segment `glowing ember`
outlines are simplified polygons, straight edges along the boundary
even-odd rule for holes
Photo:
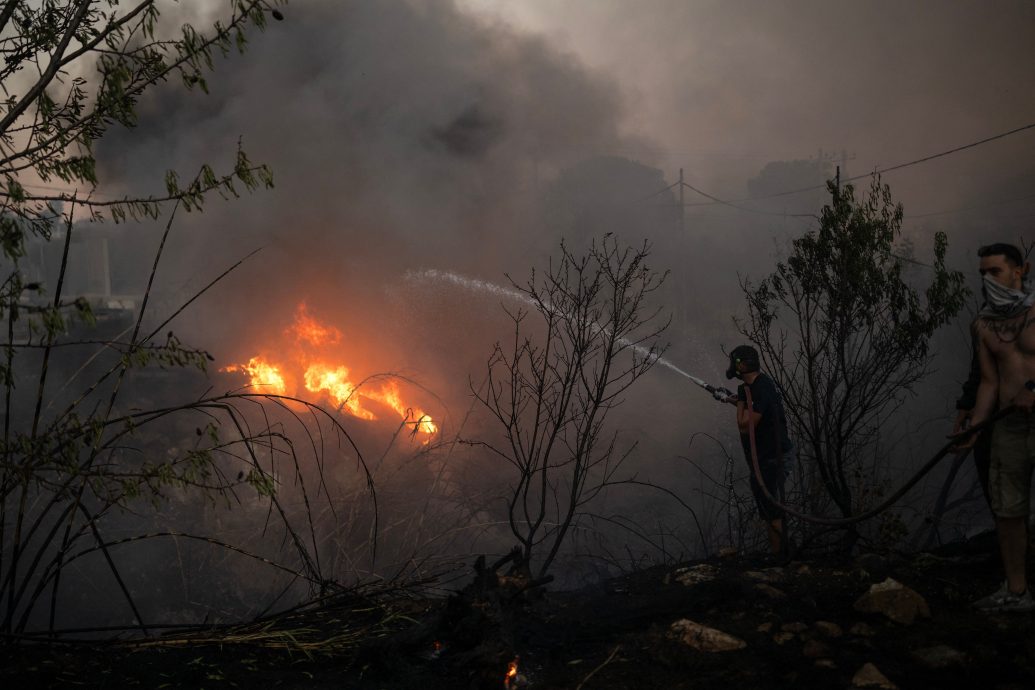
[[[420,409],[406,404],[396,383],[391,381],[376,387],[372,384],[358,384],[350,378],[350,369],[338,361],[343,337],[338,329],[321,323],[310,314],[306,305],[302,302],[297,309],[293,324],[284,332],[293,341],[291,346],[282,348],[284,354],[276,360],[270,357],[252,357],[247,364],[228,366],[221,371],[242,372],[250,377],[249,385],[264,393],[305,398],[304,392],[323,395],[339,409],[361,419],[376,420],[376,414],[366,407],[365,402],[376,402],[394,411],[418,432],[430,436],[438,430],[431,417]],[[304,391],[299,390],[288,382],[301,380]],[[296,375],[286,377],[284,371]]]
[[[504,681],[504,688],[508,690],[513,687],[516,687],[516,681],[518,674],[518,657],[515,657],[508,665],[508,669]]]
[[[433,660],[437,659],[441,656],[445,649],[445,646],[441,642],[437,640],[433,642],[432,649],[426,654],[426,658]]]

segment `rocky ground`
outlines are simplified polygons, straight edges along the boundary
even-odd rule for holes
[[[1008,690],[1035,687],[1035,614],[986,615],[971,610],[968,602],[995,589],[1001,577],[993,539],[989,536],[935,552],[896,556],[867,554],[850,559],[802,560],[779,567],[736,555],[673,567],[654,568],[574,592],[519,593],[520,581],[507,580],[454,601],[412,598],[374,605],[354,600],[349,607],[307,613],[276,636],[238,632],[133,642],[52,646],[9,643],[4,646],[0,686],[7,688],[73,687],[224,688],[232,687],[397,689],[632,688],[954,688]],[[507,678],[510,662],[516,662],[516,675]]]

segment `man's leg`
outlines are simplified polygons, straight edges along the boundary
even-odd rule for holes
[[[996,527],[1004,573],[1006,580],[1000,590],[975,602],[975,608],[994,612],[998,611],[1027,612],[1035,609],[1035,603],[1027,589],[1025,566],[1027,531],[1026,521],[1029,509],[1032,464],[1028,448],[1035,449],[1035,438],[1031,433],[1035,424],[1035,417],[1016,413],[998,421],[993,431],[991,461],[989,471],[990,506],[996,517]]]
[[[785,499],[785,477],[784,466],[780,459],[771,460],[767,459],[761,466],[767,490],[772,497],[779,503],[783,503]],[[782,557],[785,547],[783,510],[774,505],[768,504],[769,518],[767,522],[767,528],[771,554]]]
[[[997,532],[1004,570],[1009,591],[1016,594],[1022,594],[1027,590],[1026,571],[1027,525],[1025,518],[997,518]]]

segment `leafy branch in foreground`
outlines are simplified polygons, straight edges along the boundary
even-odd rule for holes
[[[335,415],[299,399],[246,393],[226,393],[167,408],[137,412],[104,420],[67,417],[61,426],[33,442],[22,435],[3,448],[5,463],[0,498],[5,506],[16,496],[15,530],[4,540],[8,555],[0,569],[0,628],[7,632],[23,633],[41,599],[49,588],[49,617],[53,628],[61,574],[75,561],[90,553],[102,552],[136,620],[143,622],[129,588],[124,584],[110,551],[112,546],[162,537],[202,538],[308,581],[314,594],[336,585],[327,580],[320,566],[318,541],[311,518],[299,526],[281,498],[284,459],[297,488],[308,506],[312,498],[303,478],[305,464],[292,438],[297,433],[267,422],[252,430],[246,405],[258,407],[269,402],[290,412],[312,448],[323,448],[325,430],[348,442],[365,473],[372,498],[373,486],[362,456]],[[139,497],[155,503],[166,499],[171,491],[194,490],[232,504],[255,500],[240,495],[246,489],[270,504],[292,546],[295,564],[275,562],[234,545],[194,535],[166,531],[116,540],[105,540],[100,526],[111,512],[128,510]],[[171,456],[148,447],[148,427],[185,414],[207,420],[204,427],[197,427],[193,446]],[[291,406],[324,423],[304,422]]]
[[[857,200],[854,186],[828,183],[831,200],[822,210],[819,228],[796,239],[788,257],[778,263],[772,274],[756,284],[742,283],[749,317],[737,326],[760,350],[764,370],[774,377],[785,395],[789,421],[799,445],[798,452],[814,483],[846,518],[858,514],[880,497],[881,486],[880,466],[867,471],[865,459],[884,455],[877,452],[883,428],[916,385],[929,373],[928,347],[934,333],[959,312],[968,293],[961,273],[945,268],[947,240],[943,233],[935,234],[933,245],[934,258],[926,287],[916,286],[898,254],[903,208],[892,200],[890,189],[875,176],[867,193]],[[808,506],[811,512],[824,513],[821,499]]]
[[[263,30],[274,3],[269,0],[228,0],[226,14],[201,31],[188,23],[173,32],[161,18],[159,0],[144,0],[127,5],[116,0],[7,0],[0,9],[0,79],[6,99],[0,105],[0,174],[5,180],[6,210],[29,219],[44,207],[28,205],[36,200],[20,177],[30,170],[40,182],[97,184],[93,145],[113,124],[131,127],[137,123],[136,106],[141,95],[151,87],[177,74],[188,88],[196,86],[207,92],[206,71],[212,69],[215,52],[225,56],[234,48],[243,53],[247,43],[246,28],[250,25]]]
[[[0,382],[9,380],[13,356],[10,347],[19,313],[38,310],[45,333],[62,331],[63,313],[69,305],[55,301],[40,308],[43,292],[49,287],[26,279],[20,265],[30,236],[49,241],[57,229],[67,228],[65,260],[74,216],[96,222],[158,218],[164,206],[175,205],[188,211],[202,208],[206,195],[214,191],[225,198],[237,196],[240,188],[272,187],[272,175],[266,166],[252,164],[239,145],[232,171],[219,175],[206,163],[190,183],[182,186],[175,172],[167,172],[162,194],[106,200],[96,198],[98,183],[93,145],[113,126],[132,127],[137,123],[136,107],[144,92],[178,75],[185,85],[207,91],[206,72],[214,67],[213,56],[246,49],[248,26],[264,29],[279,0],[226,0],[224,14],[201,31],[188,23],[176,28],[162,18],[159,0],[143,0],[128,5],[117,0],[7,0],[0,5],[0,85],[4,99],[0,104],[0,257],[5,275],[0,288],[0,317],[8,316],[8,348],[0,365]],[[88,305],[73,301],[72,306],[89,319]]]
[[[136,620],[144,622],[103,534],[115,512],[131,510],[137,500],[160,501],[171,492],[188,489],[233,502],[246,487],[268,501],[283,522],[299,557],[299,574],[321,583],[315,534],[304,540],[278,502],[282,479],[274,470],[279,458],[295,458],[294,483],[303,483],[291,437],[273,423],[252,430],[238,405],[255,397],[227,395],[156,410],[127,413],[119,396],[130,371],[149,366],[207,368],[207,352],[185,346],[170,332],[162,344],[153,341],[179,310],[151,331],[143,329],[149,298],[177,210],[200,210],[211,192],[226,198],[273,182],[268,167],[252,164],[240,146],[231,170],[220,174],[206,163],[187,185],[171,172],[165,176],[163,193],[106,200],[100,192],[94,146],[113,126],[134,127],[141,96],[172,77],[207,92],[206,76],[216,56],[246,49],[248,28],[264,29],[269,15],[280,20],[279,0],[226,0],[204,27],[176,25],[161,14],[159,0],[1,0],[0,5],[0,247],[0,323],[5,324],[0,372],[4,395],[3,433],[0,442],[0,630],[25,631],[42,597],[49,593],[51,630],[57,613],[62,572],[86,539],[100,551]],[[70,244],[81,220],[97,223],[156,219],[166,210],[169,216],[128,338],[104,341],[102,353],[118,355],[105,372],[76,396],[59,395],[49,387],[56,348],[83,344],[69,338],[71,315],[91,326],[94,306],[82,296],[66,295]],[[193,443],[179,453],[159,452],[148,430],[188,412],[203,416]],[[62,241],[61,263],[55,285],[28,278],[26,244],[30,238]],[[84,356],[83,367],[99,355]]]

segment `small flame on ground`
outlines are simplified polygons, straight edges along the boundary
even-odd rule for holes
[[[356,417],[367,420],[376,420],[378,416],[364,406],[364,401],[377,402],[393,410],[416,431],[430,436],[438,431],[438,427],[423,410],[407,405],[403,400],[397,384],[393,381],[386,382],[378,389],[370,384],[361,386],[350,380],[350,369],[332,360],[340,353],[327,351],[341,345],[344,337],[338,329],[320,322],[309,313],[306,303],[302,303],[297,307],[293,324],[285,330],[292,338],[296,347],[287,349],[281,360],[275,362],[271,357],[254,356],[246,364],[224,367],[221,371],[245,373],[249,376],[249,385],[262,393],[277,395],[295,395],[283,373],[289,367],[302,372],[301,381],[306,391],[324,395],[339,408]]]
[[[518,663],[519,657],[515,657],[508,665],[508,669],[504,681],[504,686],[505,690],[510,690],[513,686],[514,681],[518,674]]]

